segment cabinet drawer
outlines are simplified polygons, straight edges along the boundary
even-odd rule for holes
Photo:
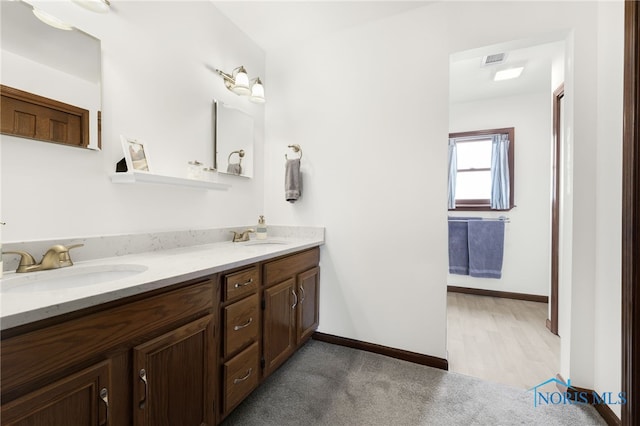
[[[259,282],[259,277],[258,268],[255,266],[245,270],[231,274],[226,275],[224,278],[224,301],[227,301],[239,298],[252,293],[258,288]]]
[[[259,314],[260,314],[258,293],[234,303],[224,308],[224,356],[225,358],[253,341],[257,341],[259,329]]]
[[[264,265],[264,283],[266,287],[283,281],[293,276],[298,273],[311,269],[319,264],[319,249],[318,247],[281,259],[275,261],[269,262]]]
[[[232,359],[224,364],[224,412],[227,413],[232,409],[250,393],[258,385],[259,365],[259,357],[258,344],[256,342]]]

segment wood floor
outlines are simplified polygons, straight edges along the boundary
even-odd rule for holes
[[[455,372],[524,389],[528,389],[554,376],[559,372],[560,346],[560,339],[548,331],[545,325],[548,307],[547,303],[542,303],[457,293],[448,293],[447,327],[448,332],[447,339],[449,370]],[[548,385],[551,391],[555,390],[554,385]]]

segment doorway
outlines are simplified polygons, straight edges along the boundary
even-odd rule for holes
[[[449,216],[492,218],[505,216],[510,220],[505,224],[504,257],[501,279],[477,278],[452,274],[448,276],[448,355],[450,370],[527,389],[546,378],[554,376],[560,369],[560,338],[548,331],[551,266],[551,201],[549,195],[552,172],[551,156],[553,127],[553,113],[549,99],[553,86],[563,81],[565,39],[546,39],[508,42],[453,54],[450,59],[450,133],[467,132],[508,127],[514,127],[517,142],[514,176],[514,208],[506,211],[450,209]],[[500,70],[523,63],[527,64],[521,78],[505,81],[496,81],[493,76]],[[526,79],[532,78],[534,61],[542,76],[535,83]],[[480,93],[484,83],[480,80],[489,81],[493,93]],[[526,355],[527,351],[535,354],[536,363],[531,363]],[[458,72],[467,72],[463,77],[454,74]]]

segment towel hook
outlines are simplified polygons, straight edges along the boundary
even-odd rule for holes
[[[299,159],[303,158],[302,157],[302,150],[300,146],[301,145],[295,144],[291,145],[288,145],[288,148],[291,148],[294,152],[299,153]],[[287,154],[285,154],[285,159],[289,160],[288,159]]]

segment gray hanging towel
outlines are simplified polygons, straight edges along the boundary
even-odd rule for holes
[[[227,173],[238,175],[240,175],[242,172],[242,168],[240,163],[232,163],[230,164],[229,164],[227,169]]]
[[[300,158],[295,158],[297,159],[286,160],[285,179],[285,195],[286,201],[293,203],[301,196],[301,185],[300,162]]]

